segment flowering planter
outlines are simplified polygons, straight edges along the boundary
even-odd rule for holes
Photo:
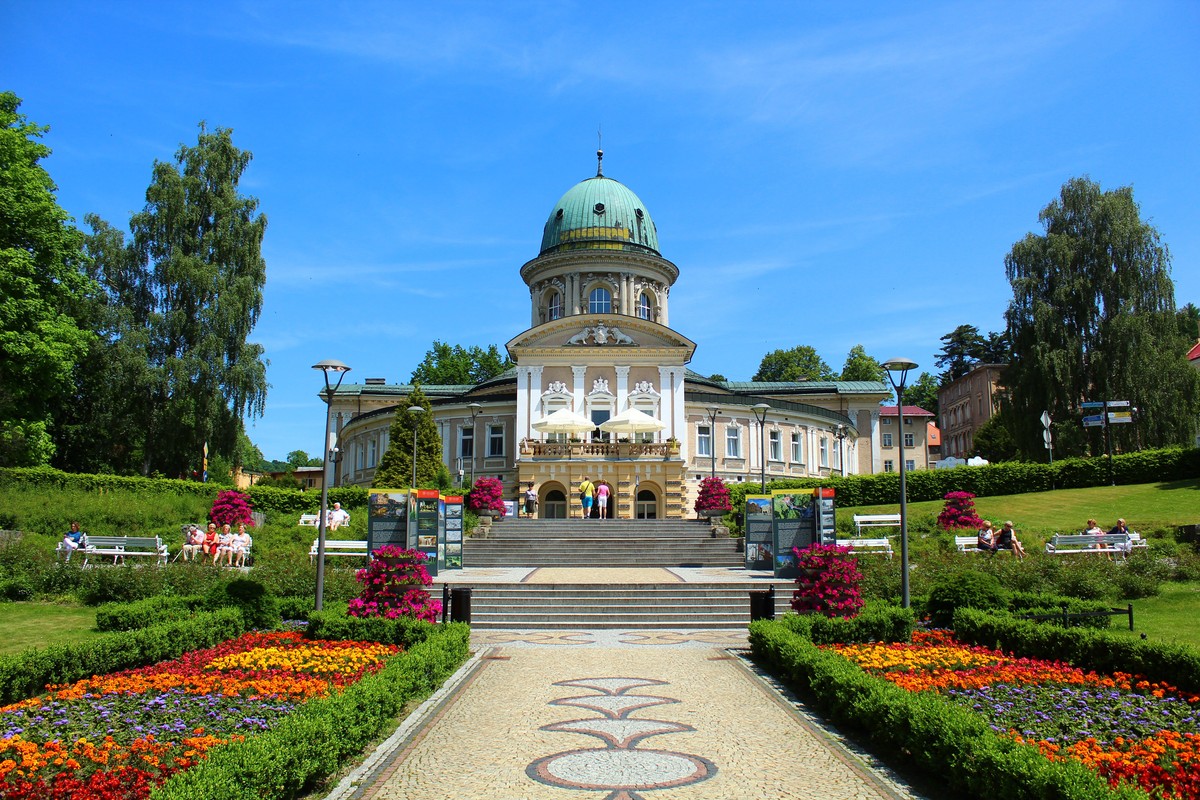
[[[696,511],[699,518],[719,518],[728,513],[728,509],[705,509]]]

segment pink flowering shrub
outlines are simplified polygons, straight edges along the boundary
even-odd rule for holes
[[[712,510],[726,512],[731,511],[731,501],[729,492],[723,480],[718,477],[706,477],[701,481],[695,506],[697,512]]]
[[[943,511],[938,515],[937,523],[940,528],[948,530],[953,529],[980,529],[983,525],[983,520],[978,517],[973,502],[974,494],[969,492],[955,491],[944,495],[945,504]]]
[[[383,617],[388,618],[411,617],[435,623],[442,610],[441,601],[432,599],[427,589],[433,582],[424,565],[427,555],[419,550],[405,549],[395,545],[385,545],[373,551],[370,565],[356,573],[356,579],[363,587],[361,595],[349,602],[348,615],[358,617]]]
[[[792,608],[798,613],[817,613],[825,616],[850,618],[856,616],[864,605],[859,586],[862,581],[862,575],[848,547],[815,543],[810,547],[803,550],[793,548],[800,574],[797,580],[798,589],[793,595]]]
[[[218,493],[210,512],[210,520],[218,525],[228,524],[232,526],[243,524],[253,526],[251,511],[250,497],[246,494],[235,490],[223,490]]]
[[[501,481],[495,478],[487,477],[482,477],[477,480],[464,501],[468,509],[478,515],[481,511],[488,510],[496,511],[502,518],[506,511],[503,499],[503,485]]]

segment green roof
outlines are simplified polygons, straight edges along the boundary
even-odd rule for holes
[[[555,205],[545,226],[540,254],[573,250],[617,250],[649,252],[660,256],[656,228],[645,206],[635,193],[619,182],[600,175],[579,182],[564,194]]]

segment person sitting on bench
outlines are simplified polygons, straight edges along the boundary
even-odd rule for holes
[[[81,531],[78,521],[72,521],[69,525],[69,529],[64,535],[62,542],[62,548],[65,553],[65,561],[69,562],[73,552],[81,547],[86,546],[87,534]]]
[[[1020,542],[1016,539],[1014,529],[1014,523],[1010,520],[1005,522],[1003,528],[995,538],[995,550],[1010,550],[1018,560],[1023,559],[1026,555],[1025,551]]]
[[[978,532],[976,545],[979,550],[993,554],[997,551],[993,528],[993,524],[989,521],[984,521],[984,525]]]

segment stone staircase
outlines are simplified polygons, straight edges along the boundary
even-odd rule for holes
[[[547,520],[511,519],[494,523],[487,538],[471,537],[464,544],[464,564],[469,568],[569,568],[613,571],[613,583],[480,583],[471,587],[471,625],[481,628],[526,629],[744,629],[751,618],[751,592],[764,592],[775,586],[775,611],[778,616],[789,609],[793,583],[744,576],[742,548],[737,539],[711,537],[707,523],[687,520]],[[698,582],[635,583],[621,580],[623,569],[674,567],[710,568],[730,571],[728,579]],[[455,586],[467,586],[456,579]]]

